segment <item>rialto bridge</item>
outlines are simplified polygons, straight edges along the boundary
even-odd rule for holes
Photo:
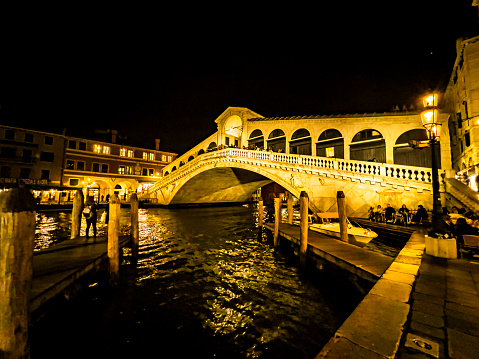
[[[396,208],[403,204],[415,209],[419,203],[431,210],[432,200],[431,152],[427,144],[426,133],[417,112],[402,112],[377,114],[265,118],[246,108],[230,107],[216,119],[218,131],[181,156],[163,169],[162,178],[142,194],[140,198],[166,205],[236,202],[246,202],[257,189],[271,182],[276,182],[297,198],[302,190],[307,192],[310,198],[310,206],[313,211],[335,211],[337,190],[342,190],[346,194],[348,216],[365,216],[369,207],[389,203]],[[443,204],[457,203],[474,208],[475,204],[465,203],[464,190],[455,180],[447,180],[454,177],[451,167],[451,155],[447,123],[449,116],[441,113],[440,120],[443,124],[440,147],[436,152],[440,167],[441,200]],[[410,141],[417,141],[417,148],[410,147]]]

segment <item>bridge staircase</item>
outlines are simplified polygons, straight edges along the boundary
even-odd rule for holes
[[[446,190],[446,202],[449,207],[454,205],[460,208],[463,207],[468,211],[472,211],[474,212],[479,211],[479,194],[466,185],[454,178],[445,178]]]

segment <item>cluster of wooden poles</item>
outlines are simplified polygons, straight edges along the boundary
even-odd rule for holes
[[[33,196],[27,188],[16,188],[0,193],[0,357],[10,359],[29,358],[28,335],[28,329],[30,322],[30,296],[33,274],[33,258],[36,218],[36,206]],[[108,238],[108,253],[110,280],[110,285],[116,285],[119,281],[120,253],[119,238],[119,224],[120,204],[119,197],[115,194],[110,198],[109,209]],[[138,209],[138,197],[134,194],[130,198],[131,210],[131,230],[132,256],[137,259],[139,242]],[[75,196],[72,217],[72,223],[71,238],[77,238],[80,233],[82,211],[84,204],[83,192],[79,190]]]
[[[309,222],[309,198],[307,192],[301,191],[299,200],[300,206],[299,214],[300,216],[300,230],[299,253],[300,265],[305,267],[306,263],[308,240]],[[337,191],[337,198],[338,212],[340,227],[340,239],[345,242],[349,242],[347,228],[346,204],[344,192],[342,191]],[[273,238],[275,247],[279,246],[279,225],[282,220],[281,207],[281,198],[275,196],[274,201],[274,223]],[[287,211],[288,215],[287,222],[289,224],[293,224],[293,197],[291,193],[287,198]],[[258,202],[259,220],[259,227],[263,228],[263,200],[261,197]]]

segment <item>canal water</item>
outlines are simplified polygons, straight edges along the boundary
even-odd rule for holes
[[[90,282],[87,290],[58,307],[35,325],[30,335],[32,358],[143,358],[313,358],[325,344],[362,299],[361,294],[345,279],[331,274],[299,269],[297,258],[285,251],[275,250],[265,236],[258,236],[256,213],[252,207],[238,206],[230,207],[166,209],[140,209],[140,256],[136,269],[125,258],[121,267],[121,284],[112,290],[102,280]],[[70,213],[44,212],[37,215],[36,249],[49,246],[60,240],[68,239]],[[129,211],[122,209],[122,228],[127,229]],[[99,232],[104,233],[105,227],[99,224]]]

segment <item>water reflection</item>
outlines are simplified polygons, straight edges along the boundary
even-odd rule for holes
[[[76,304],[72,303],[58,315],[52,315],[35,327],[35,334],[32,338],[32,357],[48,354],[50,358],[55,357],[145,357],[154,352],[163,357],[228,358],[313,358],[358,303],[361,298],[345,280],[304,272],[298,269],[295,260],[276,250],[263,238],[258,238],[253,209],[244,207],[225,208],[140,209],[140,256],[137,269],[122,267],[121,284],[114,292],[100,293],[99,286],[94,286]],[[128,211],[121,209],[124,224],[128,223]],[[167,350],[174,349],[174,355],[165,354]],[[44,223],[61,222],[59,218]]]

